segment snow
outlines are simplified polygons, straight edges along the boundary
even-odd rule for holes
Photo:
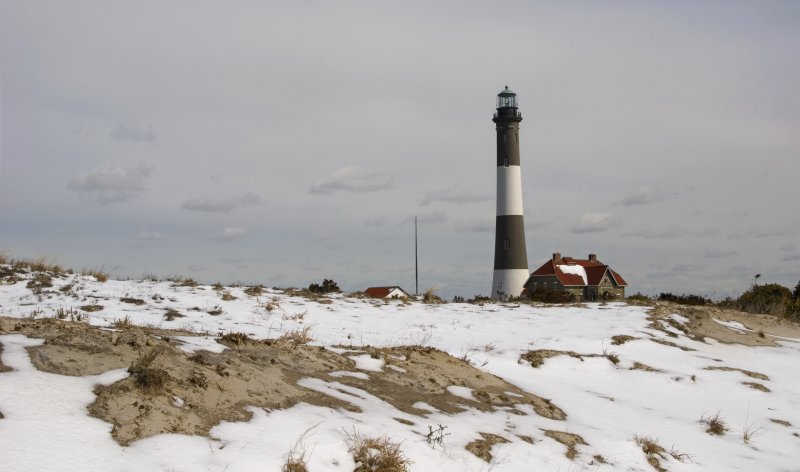
[[[476,399],[472,393],[472,389],[464,386],[451,385],[447,387],[447,391],[452,394],[459,397],[464,398],[468,400],[476,401]]]
[[[217,342],[216,338],[205,336],[175,336],[174,339],[183,343],[178,347],[185,352],[190,353],[194,353],[200,350],[203,350],[216,353],[222,353],[227,347]]]
[[[210,437],[163,434],[120,447],[110,436],[112,425],[87,415],[95,384],[113,384],[127,375],[124,368],[93,376],[71,377],[38,371],[31,363],[26,348],[42,342],[16,334],[1,334],[2,362],[14,370],[0,373],[0,471],[219,471],[236,472],[278,470],[300,438],[311,472],[353,471],[354,465],[348,450],[346,432],[388,436],[400,443],[413,471],[511,471],[529,470],[654,471],[633,439],[634,435],[652,435],[663,447],[692,455],[691,462],[682,463],[668,456],[660,462],[669,471],[797,471],[800,459],[800,408],[800,343],[777,339],[778,346],[756,348],[707,340],[704,344],[673,329],[674,337],[649,327],[647,308],[617,303],[554,307],[501,304],[381,304],[335,296],[325,305],[269,289],[263,297],[276,298],[282,309],[269,313],[239,287],[227,288],[238,299],[224,302],[211,287],[173,287],[170,282],[120,281],[96,282],[93,278],[74,275],[53,279],[53,290],[39,297],[25,287],[26,279],[11,285],[0,285],[0,315],[14,317],[53,316],[59,308],[76,310],[95,301],[105,309],[85,315],[84,322],[106,328],[126,316],[132,323],[198,333],[174,337],[187,352],[226,349],[214,340],[223,332],[242,332],[259,339],[272,338],[310,325],[315,344],[350,357],[360,372],[331,371],[332,379],[302,378],[298,385],[355,405],[354,411],[301,404],[282,410],[253,409],[250,422],[222,422],[211,430]],[[537,416],[529,406],[517,405],[520,415],[501,410],[486,412],[471,408],[449,415],[421,401],[412,406],[429,414],[419,416],[407,413],[362,390],[335,381],[338,375],[370,379],[366,372],[379,372],[387,365],[365,352],[363,346],[397,346],[417,343],[443,350],[455,357],[480,351],[478,368],[535,395],[549,399],[568,414],[564,422]],[[603,357],[552,357],[535,370],[519,356],[531,349],[569,350],[586,354],[616,353],[620,361],[616,366]],[[493,461],[489,465],[463,449],[482,432],[500,435],[510,442],[492,447]],[[564,446],[543,434],[543,429],[578,433],[590,445],[578,447],[578,458],[566,459]],[[705,433],[699,417],[719,412],[732,430],[720,438]],[[766,374],[770,380],[756,380],[772,390],[764,393],[741,383],[757,381],[737,371],[710,370],[706,367],[728,367]],[[433,447],[425,440],[430,426],[446,426],[444,447]],[[474,399],[471,389],[453,384],[446,390],[460,397]],[[748,445],[743,442],[741,431],[748,426],[761,428]],[[638,339],[611,347],[611,336],[626,334]],[[145,300],[144,306],[121,303],[124,295]],[[173,308],[185,316],[166,321],[165,308]],[[636,361],[660,370],[653,372],[631,369]],[[666,340],[693,350],[685,351],[649,340]],[[601,454],[609,464],[592,464],[592,455]],[[219,305],[224,313],[214,317],[206,312]],[[733,329],[745,329],[737,322],[718,322]],[[57,291],[71,283],[74,296]],[[789,421],[789,427],[774,423],[770,419]],[[303,319],[283,316],[305,312]],[[532,436],[533,445],[518,436]]]
[[[355,356],[349,356],[349,358],[355,362],[357,369],[370,371],[377,372],[382,372],[385,361],[381,358],[373,358],[368,354],[363,355]]]
[[[745,327],[742,323],[734,321],[725,321],[714,318],[711,319],[719,324],[739,333],[751,332],[753,331]]]
[[[563,273],[568,274],[581,276],[583,280],[585,286],[588,282],[586,272],[583,266],[577,265],[558,265],[558,267]]]
[[[362,372],[337,371],[336,371],[327,374],[332,377],[351,377],[360,379],[365,380],[369,380],[369,376]]]

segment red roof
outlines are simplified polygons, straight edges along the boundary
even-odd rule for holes
[[[403,289],[398,286],[384,286],[382,287],[371,287],[367,288],[364,292],[368,296],[376,298],[383,298],[387,297],[392,290],[397,289],[408,295]]]
[[[597,260],[581,259],[576,259],[569,257],[563,257],[557,263],[552,259],[549,260],[532,273],[531,276],[536,276],[555,275],[561,284],[565,286],[587,286],[598,285],[602,280],[608,270],[616,283],[621,286],[628,286],[627,282],[617,273],[610,269],[608,266]],[[579,266],[583,267],[587,279],[585,284],[582,275],[566,273],[558,267],[563,265],[570,266]]]

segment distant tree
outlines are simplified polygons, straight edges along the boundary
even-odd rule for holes
[[[793,291],[793,297],[794,301],[800,301],[800,280]]]
[[[313,283],[309,285],[308,290],[315,293],[336,293],[341,292],[340,288],[336,282],[330,279],[324,279],[322,284]]]

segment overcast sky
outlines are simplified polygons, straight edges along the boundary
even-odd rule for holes
[[[180,274],[208,282],[261,282],[270,286],[304,286],[328,276],[348,290],[395,284],[414,290],[413,215],[419,215],[420,290],[436,285],[443,296],[488,294],[493,270],[495,198],[495,130],[491,118],[496,94],[507,84],[518,93],[522,120],[520,138],[528,258],[532,271],[557,251],[578,258],[593,252],[629,280],[631,292],[691,292],[721,297],[746,289],[755,276],[794,287],[800,274],[800,2],[781,2],[508,2],[16,1],[0,0],[0,37],[2,77],[0,155],[0,250],[19,257],[48,256],[67,266],[111,269],[118,277]]]

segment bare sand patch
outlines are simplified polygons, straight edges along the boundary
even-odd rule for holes
[[[711,366],[703,368],[705,370],[730,371],[739,372],[747,376],[752,378],[766,381],[770,380],[767,375],[756,372],[735,368],[724,366]]]
[[[465,449],[477,457],[487,462],[491,462],[492,458],[491,449],[496,444],[506,443],[510,442],[505,437],[483,432],[479,432],[483,439],[472,441],[465,446]]]
[[[588,445],[582,437],[576,434],[566,432],[550,430],[543,430],[546,436],[566,446],[567,450],[565,453],[566,457],[573,460],[577,455],[577,445]]]
[[[651,327],[666,332],[659,320],[669,323],[673,327],[682,331],[689,337],[701,342],[708,337],[724,343],[735,343],[751,346],[775,346],[777,341],[781,338],[789,338],[783,340],[800,340],[800,324],[772,315],[752,314],[710,306],[688,306],[665,302],[657,302],[649,312]],[[719,323],[714,319],[726,322],[738,322],[748,330],[734,330]],[[678,314],[688,319],[688,323],[682,324],[669,317],[673,314]]]

